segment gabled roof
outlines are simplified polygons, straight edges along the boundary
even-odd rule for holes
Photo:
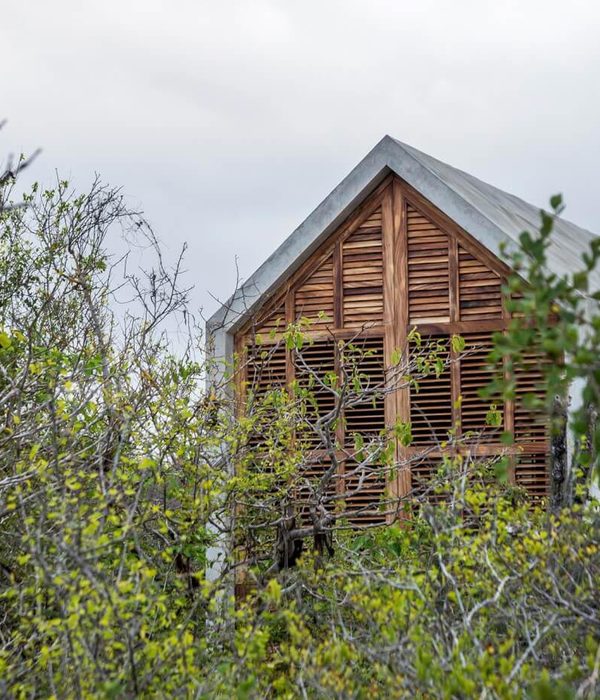
[[[233,332],[279,287],[376,187],[391,172],[396,174],[498,257],[502,257],[499,249],[503,243],[510,249],[516,247],[519,235],[524,229],[535,230],[541,221],[539,208],[417,150],[389,136],[385,136],[304,221],[208,321],[208,329]],[[581,254],[589,249],[589,243],[596,235],[563,219],[556,221],[548,256],[548,268],[559,275],[581,267]]]

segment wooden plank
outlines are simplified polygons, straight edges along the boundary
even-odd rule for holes
[[[410,198],[440,229],[457,236],[458,243],[477,256],[491,269],[502,275],[510,274],[510,269],[507,264],[502,261],[466,231],[439,210],[427,200],[416,190],[406,182],[397,176],[394,176],[394,183],[397,182],[404,194]]]
[[[343,283],[342,258],[341,245],[340,241],[337,241],[334,248],[333,267],[334,289],[334,321],[336,329],[341,329],[343,326]]]
[[[285,304],[286,312],[286,326],[294,322],[295,296],[295,291],[288,287]],[[295,370],[291,350],[286,350],[286,377],[288,386],[290,387],[295,377]]]
[[[384,303],[383,318],[385,329],[384,341],[385,367],[389,370],[392,366],[392,360],[396,343],[396,307],[395,286],[396,278],[394,252],[395,248],[395,236],[393,202],[393,194],[390,187],[382,203],[383,265],[383,299]],[[397,415],[397,400],[395,392],[389,392],[385,398],[386,427],[390,428],[395,424]],[[391,479],[387,477],[387,489],[390,497],[397,496],[398,488],[397,479]],[[390,513],[387,517],[388,523],[393,519]]]
[[[394,290],[394,343],[405,359],[407,357],[408,311],[408,281],[407,216],[405,199],[401,188],[395,178],[392,188],[393,229],[394,235],[394,277],[395,281]],[[410,419],[410,394],[408,386],[396,391],[396,420],[408,423]],[[397,477],[396,493],[399,498],[405,497],[411,491],[411,474],[409,468],[400,468]],[[397,461],[402,465],[406,458],[406,450],[398,445],[397,450]]]
[[[458,243],[455,236],[449,236],[449,261],[449,290],[450,322],[456,322],[460,320],[460,298],[458,250]]]
[[[393,326],[395,319],[395,281],[394,241],[395,239],[392,194],[390,189],[386,194],[382,204],[383,260],[383,294],[384,308],[383,323]]]
[[[416,323],[412,324],[421,334],[426,335],[447,333],[450,334],[462,334],[472,332],[502,330],[507,326],[507,322],[501,320],[489,319],[487,320],[473,320],[450,323]]]

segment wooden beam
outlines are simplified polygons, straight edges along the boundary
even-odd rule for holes
[[[406,182],[396,175],[393,181],[398,183],[404,194],[408,199],[416,204],[440,229],[451,235],[457,236],[458,242],[473,254],[481,259],[491,269],[501,275],[507,275],[511,271],[507,264],[502,261],[471,235],[426,199],[416,190]]]
[[[400,351],[402,358],[401,362],[408,361],[409,351],[407,339],[408,331],[408,266],[406,201],[399,182],[395,178],[392,188],[393,203],[394,239],[395,243],[394,252],[394,272],[395,276],[394,299],[395,312],[394,321],[394,328],[395,346]],[[405,423],[409,423],[411,419],[410,410],[410,389],[407,387],[399,389],[396,393],[396,419]],[[397,482],[397,495],[402,498],[411,492],[411,475],[409,469],[402,469],[398,471]],[[398,445],[397,450],[398,461],[402,463],[406,455],[405,450]]]
[[[333,255],[333,269],[334,291],[334,323],[336,331],[342,329],[344,324],[343,313],[344,298],[343,293],[343,281],[342,258],[341,242],[339,240],[335,243]]]

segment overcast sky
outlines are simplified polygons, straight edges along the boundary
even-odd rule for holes
[[[81,187],[88,186],[96,172],[113,185],[121,185],[133,206],[141,205],[172,255],[187,240],[189,280],[195,283],[194,303],[209,315],[218,307],[208,292],[224,299],[236,283],[235,257],[245,278],[272,252],[385,133],[541,206],[558,190],[567,200],[567,219],[600,233],[598,185],[600,144],[600,4],[595,0],[302,0],[169,0],[51,0],[0,0],[0,115],[10,120],[0,135],[0,154],[44,148],[33,173],[38,180],[49,182],[55,170]]]

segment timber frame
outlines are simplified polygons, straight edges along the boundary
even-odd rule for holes
[[[400,498],[419,491],[419,482],[426,480],[444,451],[439,446],[450,429],[460,438],[469,431],[476,437],[461,448],[474,456],[507,454],[507,448],[499,440],[502,430],[516,432],[518,443],[511,453],[521,458],[511,460],[509,480],[525,487],[535,498],[548,495],[547,459],[549,443],[545,427],[536,424],[536,417],[516,401],[503,402],[501,430],[491,431],[486,426],[487,403],[476,396],[476,389],[492,379],[485,367],[485,358],[491,347],[491,333],[504,330],[510,318],[500,290],[510,272],[507,266],[400,177],[389,174],[369,196],[235,335],[235,352],[240,357],[247,356],[248,349],[259,339],[262,348],[279,342],[283,329],[301,317],[313,317],[307,333],[317,349],[315,362],[328,362],[324,355],[338,340],[370,341],[376,352],[380,340],[384,368],[391,367],[393,352],[409,353],[408,336],[413,327],[423,336],[448,339],[458,333],[472,346],[472,354],[461,360],[451,348],[447,376],[424,382],[418,393],[406,387],[386,394],[382,416],[373,411],[359,425],[374,430],[400,422],[414,424],[415,446],[396,446],[398,463],[410,464],[413,454],[417,460],[413,469],[401,469],[385,488],[388,495]],[[538,357],[518,377],[524,393],[534,391],[541,376]],[[285,351],[285,372],[273,378],[288,386],[295,377],[293,352]],[[238,396],[243,395],[245,384],[251,384],[251,362],[241,362],[245,369],[238,383]],[[361,298],[349,285],[367,284]],[[380,489],[373,488],[372,498],[381,496]],[[344,444],[343,426],[337,437]],[[380,260],[376,260],[380,236]],[[425,450],[427,458],[417,458]]]
[[[469,356],[450,363],[449,375],[434,383],[423,382],[419,395],[405,389],[386,395],[383,414],[360,417],[373,427],[399,419],[412,421],[415,449],[427,445],[427,428],[433,427],[436,438],[454,425],[465,436],[481,427],[485,408],[476,392],[487,381],[485,359],[491,333],[502,330],[510,320],[499,290],[509,270],[501,260],[503,254],[517,249],[522,230],[536,230],[540,222],[539,208],[386,135],[207,322],[207,351],[214,360],[208,382],[221,387],[228,367],[252,348],[258,334],[266,345],[275,343],[284,325],[302,316],[313,317],[311,350],[314,361],[336,366],[325,347],[327,340],[360,337],[381,353],[381,365],[388,365],[396,347],[407,352],[407,329],[415,327],[424,335],[445,338],[459,333],[473,349]],[[547,456],[550,451],[547,431],[524,406],[523,395],[539,389],[541,358],[532,352],[522,366],[514,401],[506,401],[502,407],[502,429],[513,431],[517,442],[509,479],[526,487],[535,497],[548,494]],[[561,218],[556,218],[547,258],[548,269],[559,276],[578,268],[582,255],[597,236]],[[431,467],[424,461],[386,486],[399,495],[406,494]],[[270,377],[285,386],[296,376],[293,359],[288,351],[275,357]],[[502,447],[492,430],[465,446],[472,454],[497,455]],[[246,374],[226,383],[226,391],[241,398],[251,363],[245,363]],[[590,286],[600,290],[600,273],[590,276]],[[580,387],[574,387],[573,405],[581,401]],[[572,453],[574,437],[568,436],[566,451]],[[362,247],[367,257],[361,262],[359,252]],[[424,415],[433,417],[431,422],[420,420]],[[411,449],[397,447],[398,455]],[[315,311],[325,311],[326,321]]]

